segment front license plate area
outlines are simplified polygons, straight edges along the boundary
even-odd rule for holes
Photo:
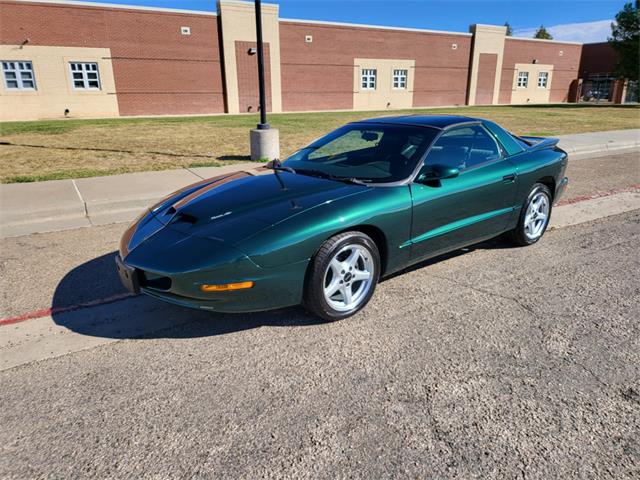
[[[118,274],[122,283],[127,290],[132,293],[136,294],[140,294],[140,288],[138,275],[137,271],[133,268],[128,266],[123,263],[119,255],[115,257],[115,260]]]

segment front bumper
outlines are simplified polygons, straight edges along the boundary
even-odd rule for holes
[[[151,213],[147,213],[131,226],[124,235],[116,262],[119,275],[124,286],[133,293],[143,293],[178,305],[221,312],[247,312],[267,310],[301,304],[304,282],[308,259],[274,267],[263,267],[257,264],[245,254],[222,240],[189,235],[163,224]],[[203,284],[216,285],[245,282],[254,281],[253,288],[231,291],[203,292],[200,288]]]
[[[247,258],[240,261],[218,267],[213,270],[166,274],[132,266],[118,258],[116,262],[121,264],[122,271],[129,272],[133,279],[130,283],[121,273],[121,279],[126,288],[136,293],[140,292],[167,302],[187,307],[227,313],[251,312],[268,310],[296,305],[302,303],[303,286],[308,260],[273,268],[260,268]],[[202,284],[224,284],[253,280],[254,286],[250,289],[216,292],[204,292],[199,289]]]

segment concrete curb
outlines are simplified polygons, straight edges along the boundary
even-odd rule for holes
[[[18,184],[0,184],[0,238],[17,236],[97,225],[130,221],[144,209],[170,193],[186,185],[211,177],[241,170],[256,170],[261,164],[254,162],[246,162],[219,167],[206,167],[136,173],[99,177]],[[574,160],[640,149],[640,129],[587,133],[561,136],[559,144]]]
[[[559,146],[570,154],[576,154],[583,155],[605,153],[616,153],[621,150],[640,149],[640,130],[635,129],[629,130],[620,130],[616,131],[587,133],[562,136],[560,138]]]
[[[581,201],[554,207],[548,229],[554,229],[563,228],[604,218],[640,209],[640,191],[629,191]]]

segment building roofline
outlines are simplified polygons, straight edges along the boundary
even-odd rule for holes
[[[217,0],[216,4],[220,5],[220,3],[240,5],[253,7],[254,5],[254,1],[252,0]],[[279,4],[277,3],[263,3],[260,5],[264,6],[278,8],[279,10]]]
[[[119,9],[154,12],[210,16],[217,16],[216,12],[193,10],[156,7],[130,5],[82,1],[74,0],[9,0],[10,2],[19,3],[47,4],[52,5],[59,5],[102,8]]]
[[[90,7],[167,13],[212,16],[217,16],[218,12],[194,10],[131,5],[83,1],[79,0],[7,0],[13,3],[25,3]],[[401,31],[447,35],[455,35],[467,37],[473,37],[472,33],[459,32],[440,30],[388,26],[342,22],[301,19],[283,18],[279,18],[280,22],[313,24],[311,25],[346,27],[395,31]],[[513,40],[542,42],[559,44],[578,45],[585,45],[579,42],[540,39],[509,36],[505,39]],[[237,4],[251,4],[251,2],[236,0],[221,0],[226,3]],[[592,42],[595,43],[608,43],[606,42]],[[483,27],[493,25],[486,25],[482,24]]]
[[[403,31],[438,34],[449,35],[458,35],[468,37],[474,36],[470,33],[446,31],[440,30],[420,29],[416,28],[384,26],[379,25],[361,24],[343,22],[325,21],[300,19],[280,18],[280,22],[299,23],[304,23],[308,24],[329,26],[350,27],[372,29],[378,29],[396,31]]]
[[[583,45],[583,43],[579,42],[568,41],[552,40],[545,39],[529,38],[523,37],[507,36],[506,39],[511,40],[529,41],[540,42],[553,43],[560,44],[579,45]]]

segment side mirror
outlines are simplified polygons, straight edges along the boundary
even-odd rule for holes
[[[436,180],[440,180],[454,178],[458,176],[460,172],[458,168],[448,166],[440,165],[425,165],[421,170],[418,175],[416,179],[416,183],[425,183],[430,182]]]

